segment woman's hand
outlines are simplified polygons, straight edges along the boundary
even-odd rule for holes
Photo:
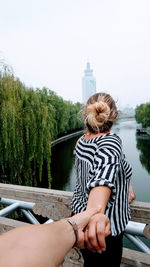
[[[101,208],[100,207],[96,208],[91,208],[83,212],[77,214],[69,218],[72,220],[75,222],[76,222],[78,229],[78,241],[76,246],[79,248],[84,248],[85,240],[85,233],[84,231],[86,227],[91,219],[91,217],[97,214],[100,214]],[[108,219],[105,215],[106,219],[107,221]]]
[[[91,217],[85,231],[85,247],[94,252],[99,252],[100,254],[103,250],[104,252],[106,248],[105,238],[111,233],[110,230],[110,223],[108,218],[106,215],[99,213],[97,213]]]
[[[136,196],[132,186],[132,184],[130,184],[129,189],[129,198],[128,196],[129,203],[132,203],[133,200],[135,200]]]

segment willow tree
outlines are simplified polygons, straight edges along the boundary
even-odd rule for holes
[[[64,101],[61,97],[57,96],[54,92],[46,88],[40,89],[27,88],[20,80],[15,78],[13,74],[4,70],[3,72],[0,72],[0,153],[0,173],[1,181],[19,184],[35,186],[42,186],[50,187],[50,183],[51,141],[53,140],[66,131],[74,130],[83,126],[78,118],[78,114],[81,107],[80,103],[74,104],[68,101]]]
[[[49,101],[54,108],[55,110],[55,121],[54,125],[55,131],[54,129],[55,134],[54,138],[58,137],[61,133],[61,135],[65,133],[64,132],[68,131],[72,131],[74,130],[83,128],[83,125],[79,115],[82,106],[79,102],[74,104],[70,101],[65,101],[54,92],[49,90],[48,93]]]
[[[51,144],[51,139],[54,134],[53,131],[54,129],[53,124],[55,111],[51,104],[48,102],[47,93],[45,90],[37,90],[35,91],[31,88],[26,88],[19,80],[14,78],[14,76],[7,73],[1,73],[0,76],[0,152],[1,181],[7,180],[12,183],[28,185],[33,185],[40,184],[42,178],[43,164],[46,163],[47,167],[47,173],[48,185],[50,185],[50,166]]]

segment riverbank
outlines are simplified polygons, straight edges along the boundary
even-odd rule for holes
[[[82,135],[84,130],[80,130],[82,131],[79,131],[66,135],[59,138],[51,142],[51,147],[52,147],[62,142],[77,136]]]

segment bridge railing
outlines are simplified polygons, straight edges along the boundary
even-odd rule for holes
[[[20,186],[5,184],[0,184],[0,199],[9,199],[18,200],[14,203],[10,203],[15,206],[13,207],[14,209],[20,204],[16,204],[19,200],[23,202],[27,202],[27,206],[29,205],[28,202],[31,202],[32,206],[33,213],[36,215],[41,215],[47,219],[50,218],[57,220],[69,216],[71,212],[69,207],[72,196],[72,192],[45,189]],[[150,254],[146,253],[124,248],[123,251],[123,257],[122,261],[123,266],[138,266],[135,264],[140,264],[140,266],[150,266]],[[132,216],[132,220],[139,223],[143,224],[144,229],[146,224],[150,224],[150,203],[137,202],[135,201],[131,206]],[[82,266],[83,262],[82,257],[78,249],[72,249],[68,254],[63,265],[67,267],[70,266]],[[24,224],[24,223],[18,221],[0,217],[0,233],[4,232],[14,227]],[[25,206],[20,206],[20,207],[26,216],[32,217],[31,213],[26,214],[26,208],[24,209]],[[147,230],[147,236],[149,233],[149,226]],[[132,225],[128,232],[132,231]],[[8,203],[3,203],[4,204],[10,204]]]

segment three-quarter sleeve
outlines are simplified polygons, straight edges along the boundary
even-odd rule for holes
[[[98,149],[97,153],[95,155],[94,163],[93,167],[93,171],[91,171],[90,179],[89,180],[87,184],[87,190],[88,192],[93,188],[97,186],[108,186],[111,190],[110,202],[112,202],[115,200],[116,192],[116,180],[118,172],[120,161],[120,154],[115,151],[116,150],[110,149],[105,147],[105,148]]]

